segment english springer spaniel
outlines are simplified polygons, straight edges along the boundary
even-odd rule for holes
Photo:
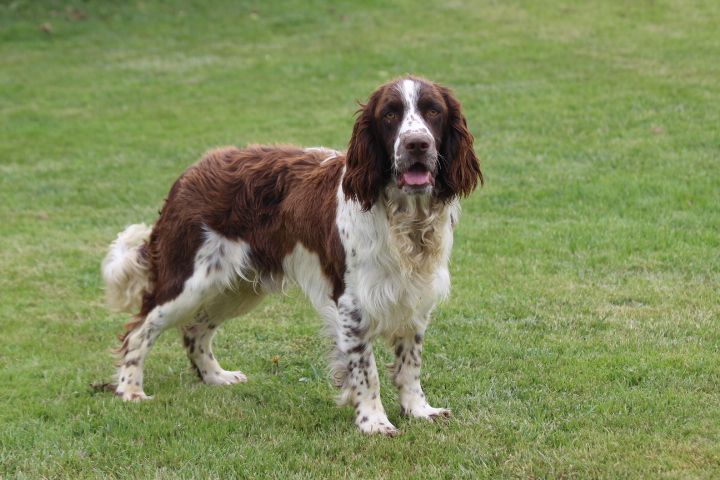
[[[398,389],[402,415],[431,419],[450,415],[449,410],[430,406],[420,384],[421,354],[424,334],[437,301],[448,295],[450,284],[448,265],[459,210],[458,197],[469,195],[483,178],[459,102],[448,89],[418,77],[405,77],[380,86],[360,110],[347,151],[279,146],[226,147],[213,150],[184,172],[173,185],[154,228],[134,224],[126,228],[111,245],[102,267],[108,302],[115,311],[137,312],[121,337],[119,369],[113,391],[124,400],[138,401],[150,398],[143,392],[143,363],[157,336],[170,327],[179,327],[192,366],[205,384],[226,385],[247,381],[243,372],[223,370],[212,352],[212,338],[222,322],[253,309],[267,293],[282,292],[289,281],[298,284],[324,320],[333,342],[332,377],[341,391],[338,403],[353,406],[357,428],[366,433],[397,434],[397,428],[389,421],[380,399],[378,372],[373,353],[373,341],[380,336],[389,342],[395,355],[391,378]]]

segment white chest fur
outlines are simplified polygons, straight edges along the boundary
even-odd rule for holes
[[[390,335],[394,332],[418,327],[427,323],[430,312],[437,302],[449,293],[450,283],[448,265],[453,239],[453,230],[451,218],[457,218],[459,206],[456,202],[445,205],[437,204],[431,205],[427,198],[399,196],[395,198],[387,195],[368,212],[362,212],[358,203],[346,201],[339,191],[338,202],[337,223],[346,255],[347,266],[346,281],[347,292],[356,297],[370,321],[370,326],[377,334]]]

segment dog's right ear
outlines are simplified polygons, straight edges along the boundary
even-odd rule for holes
[[[383,92],[382,88],[373,93],[368,102],[361,106],[358,117],[355,123],[346,156],[346,169],[342,183],[343,191],[347,200],[355,200],[361,204],[363,211],[368,211],[378,199],[382,189],[389,180],[390,176],[390,162],[378,134],[375,116],[375,110]]]

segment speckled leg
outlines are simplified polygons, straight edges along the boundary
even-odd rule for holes
[[[428,404],[420,382],[420,376],[423,335],[420,331],[394,337],[392,343],[395,354],[395,361],[392,368],[393,374],[393,381],[399,390],[402,415],[433,420],[437,418],[450,416],[450,410],[442,408],[434,408]]]
[[[245,288],[238,287],[219,296],[210,304],[198,311],[191,322],[181,328],[183,342],[189,359],[198,376],[204,383],[212,385],[229,385],[248,381],[242,371],[231,371],[225,370],[221,367],[212,350],[212,341],[220,325],[226,320],[250,310],[260,302],[262,296],[254,291],[250,285]]]
[[[362,432],[369,434],[378,433],[393,436],[399,433],[397,429],[388,419],[380,398],[380,384],[371,342],[367,335],[367,329],[363,320],[361,311],[351,299],[342,296],[339,302],[338,314],[339,319],[337,337],[335,372],[335,379],[342,390],[339,403],[353,406],[355,410],[355,423]]]
[[[139,401],[153,398],[146,395],[143,390],[143,368],[145,359],[159,335],[166,329],[183,321],[191,315],[194,303],[188,300],[187,295],[182,294],[177,299],[154,308],[141,323],[129,332],[123,343],[117,376],[117,386],[114,392],[125,401]]]

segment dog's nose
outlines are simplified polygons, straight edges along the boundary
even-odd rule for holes
[[[411,134],[406,136],[403,140],[403,146],[405,150],[409,153],[414,154],[422,154],[428,151],[430,147],[431,143],[431,139],[427,135],[419,134]]]

